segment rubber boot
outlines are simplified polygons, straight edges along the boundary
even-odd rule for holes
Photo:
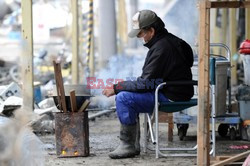
[[[136,136],[135,145],[136,155],[139,155],[140,153],[140,120],[138,116],[136,124]]]
[[[136,124],[134,125],[121,125],[120,136],[120,144],[114,151],[109,153],[109,157],[113,159],[117,159],[126,158],[134,157],[136,154],[135,146],[136,132]]]

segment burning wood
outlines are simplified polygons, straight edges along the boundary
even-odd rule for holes
[[[54,62],[55,76],[56,82],[56,86],[58,97],[57,103],[59,104],[59,109],[64,111],[55,114],[55,125],[56,147],[57,156],[62,157],[87,156],[89,155],[89,135],[88,116],[88,112],[83,111],[89,106],[89,100],[85,100],[85,98],[80,98],[82,106],[78,111],[77,104],[76,90],[70,88],[69,98],[70,96],[70,102],[67,102],[65,95],[64,86],[62,81],[62,77],[60,68],[60,64]],[[82,99],[86,101],[82,104]],[[66,106],[70,103],[70,107]]]

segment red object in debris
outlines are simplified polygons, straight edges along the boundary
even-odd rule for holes
[[[250,149],[250,145],[232,145],[228,148],[233,149]]]
[[[240,54],[250,54],[250,40],[247,39],[243,41],[240,46],[240,51],[239,49]]]

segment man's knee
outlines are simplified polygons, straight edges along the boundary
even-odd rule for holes
[[[118,93],[116,97],[116,102],[121,103],[127,104],[130,103],[131,98],[131,94],[133,93],[129,92],[123,91],[125,92],[121,91],[123,92]]]
[[[132,97],[133,93],[131,92],[125,92],[125,91],[117,94],[116,99],[116,107],[117,114],[121,123],[123,124],[130,125],[135,123],[136,121],[136,110],[134,110],[134,106],[133,105],[134,101],[132,101]]]

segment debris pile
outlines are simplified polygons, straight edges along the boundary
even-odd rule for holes
[[[28,125],[34,114],[28,112],[20,109],[15,111],[15,112],[11,118],[3,117],[5,116],[0,116],[0,154],[1,152],[0,160],[0,165],[3,166],[21,165],[30,166],[36,165],[37,166],[43,166],[45,161],[44,158],[45,152],[43,146],[43,144],[37,136],[33,133],[31,128]]]

